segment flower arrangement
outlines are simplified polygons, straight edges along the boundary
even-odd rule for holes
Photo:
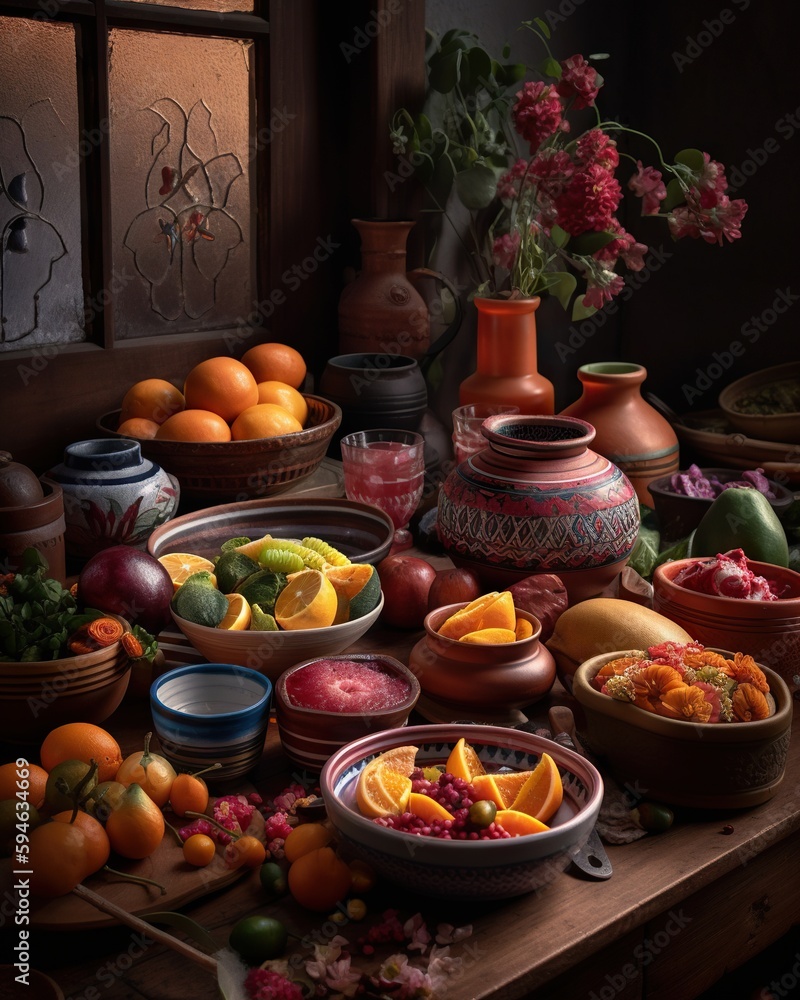
[[[424,183],[435,211],[443,213],[460,237],[475,274],[475,295],[524,297],[551,294],[578,320],[594,313],[624,288],[618,265],[641,271],[648,248],[624,229],[617,217],[624,194],[618,172],[623,159],[631,162],[626,188],[641,200],[642,215],[664,219],[674,240],[690,237],[719,245],[739,238],[747,203],[728,196],[724,166],[697,149],[684,149],[668,164],[654,138],[621,123],[603,118],[595,102],[604,80],[592,63],[608,57],[574,55],[558,62],[549,49],[549,26],[539,18],[521,24],[539,38],[547,53],[537,81],[523,81],[528,68],[491,59],[473,34],[455,28],[431,44],[427,61],[429,86],[424,112],[414,117],[404,108],[394,114],[390,131],[394,151]],[[630,137],[647,145],[658,165],[648,165],[618,148],[615,136]],[[465,233],[449,216],[459,206],[470,214]],[[582,112],[595,120],[579,133],[570,118]]]
[[[605,664],[594,677],[593,684],[601,692],[621,701],[629,702],[644,710],[667,718],[699,723],[744,722],[768,718],[772,711],[767,677],[750,655],[736,652],[732,659],[694,642],[683,645],[671,641],[646,650],[617,658]]]

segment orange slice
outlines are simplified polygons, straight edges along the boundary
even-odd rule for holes
[[[526,619],[517,617],[515,627],[516,640],[522,640],[530,637],[533,633],[533,625]]]
[[[459,639],[468,634],[486,629],[506,629],[514,633],[516,622],[516,614],[513,602],[513,596],[508,590],[501,593],[494,592],[477,599],[447,619],[437,631],[441,635],[450,638]]]
[[[411,792],[407,805],[407,811],[423,819],[428,822],[452,819],[452,815],[447,809],[434,799],[427,795],[420,793]]]
[[[391,765],[386,763],[382,756],[374,759],[361,771],[356,790],[356,800],[359,809],[364,817],[373,818],[401,814],[406,810],[412,786],[411,780],[407,775],[392,769]]]
[[[501,826],[513,837],[544,832],[550,828],[545,824],[529,814],[512,809],[498,810],[495,819],[495,823]]]
[[[201,556],[190,553],[167,553],[158,557],[158,561],[162,564],[169,574],[175,591],[192,575],[197,572],[206,571],[213,573],[214,565],[211,561]]]
[[[275,604],[274,617],[280,627],[287,630],[324,628],[334,623],[338,609],[338,600],[336,591],[333,585],[321,571],[312,569],[295,572],[280,593]]]
[[[554,815],[560,806],[563,798],[563,790],[562,781],[556,763],[547,753],[543,753],[539,762],[511,804],[511,810],[525,813],[544,823]]]
[[[517,638],[515,631],[504,628],[493,627],[491,628],[484,628],[467,634],[460,637],[458,641],[465,643],[480,644],[502,644],[514,642]]]
[[[451,751],[445,766],[446,772],[470,782],[476,775],[485,774],[485,769],[474,749],[461,737]]]
[[[497,783],[494,775],[488,774],[478,774],[473,777],[471,782],[476,794],[476,800],[486,800],[494,802],[498,809],[502,809],[506,808],[507,803],[500,788]]]
[[[493,774],[494,783],[504,800],[504,806],[510,806],[519,793],[519,792],[533,772],[530,770],[525,771],[505,772]]]
[[[249,630],[251,619],[251,608],[246,599],[241,594],[233,593],[225,595],[228,605],[228,610],[221,621],[216,627],[220,629],[235,630]]]
[[[415,765],[415,760],[418,748],[412,745],[405,745],[384,751],[377,759],[381,761],[385,767],[398,772],[408,777],[414,769]]]

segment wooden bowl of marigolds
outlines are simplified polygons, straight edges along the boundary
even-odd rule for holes
[[[338,405],[319,396],[303,393],[309,412],[302,430],[272,437],[220,442],[192,442],[152,439],[140,440],[142,454],[176,477],[180,484],[182,499],[190,501],[193,506],[204,506],[224,502],[242,501],[279,494],[313,474],[325,457],[330,442],[341,421],[342,413]],[[105,436],[125,437],[117,432],[121,411],[114,411],[101,416],[96,425]]]
[[[601,693],[591,681],[607,662],[629,654],[630,650],[604,653],[583,662],[573,678],[573,694],[581,706],[584,721],[579,723],[578,736],[589,751],[607,764],[616,780],[626,788],[634,789],[639,797],[672,805],[702,809],[735,809],[757,806],[773,797],[783,779],[790,737],[793,706],[792,693],[778,673],[759,663],[767,679],[775,710],[766,719],[746,722],[695,723],[667,718]],[[735,653],[715,649],[729,659]]]

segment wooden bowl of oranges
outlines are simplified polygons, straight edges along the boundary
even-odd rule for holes
[[[138,439],[142,454],[178,478],[182,497],[194,505],[247,500],[279,493],[312,474],[320,464],[341,421],[341,410],[334,402],[301,391],[307,368],[301,354],[285,344],[258,344],[246,352],[240,361],[228,356],[205,359],[189,371],[181,389],[165,379],[149,378],[131,385],[118,410],[104,414],[97,422],[98,429],[107,436]]]

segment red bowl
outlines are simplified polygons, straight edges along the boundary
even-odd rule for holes
[[[774,582],[776,591],[785,588],[785,596],[776,601],[759,601],[702,594],[683,587],[673,581],[685,566],[708,560],[702,557],[668,562],[656,568],[653,580],[654,593],[653,604],[654,610],[677,623],[704,645],[748,653],[758,662],[765,664],[777,672],[793,691],[800,689],[800,573],[772,564],[747,560],[749,570]]]

